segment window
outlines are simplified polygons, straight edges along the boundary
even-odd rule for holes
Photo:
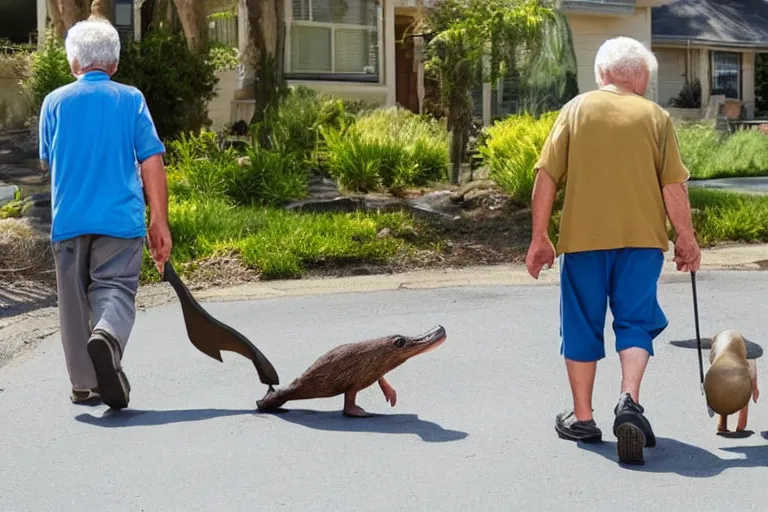
[[[292,75],[307,75],[320,78],[324,75],[336,79],[345,76],[358,79],[366,77],[372,81],[377,81],[379,73],[380,21],[380,6],[377,0],[291,0],[292,13],[290,23],[289,49],[290,71]]]
[[[728,98],[740,99],[741,91],[741,54],[736,52],[712,52],[712,82],[711,86],[713,95],[724,95]]]
[[[115,0],[114,5],[114,25],[117,30],[124,39],[130,41],[133,37],[133,8],[134,10],[133,0]]]

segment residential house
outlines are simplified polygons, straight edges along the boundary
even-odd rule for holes
[[[334,93],[356,99],[364,99],[386,105],[400,104],[415,111],[421,111],[423,98],[423,66],[420,62],[420,38],[402,38],[404,31],[413,23],[418,11],[417,0],[293,0],[286,3],[287,39],[285,47],[286,73],[289,83],[306,85],[321,91]],[[564,0],[563,7],[571,24],[579,69],[578,81],[581,92],[595,87],[593,64],[597,49],[608,38],[624,34],[633,37],[651,46],[651,8],[672,0]],[[506,113],[515,108],[514,84],[501,84],[497,88],[488,84],[475,94],[477,111],[487,122],[502,109]],[[233,111],[233,119],[248,119],[252,112],[249,106],[253,102],[246,99],[237,99]],[[648,95],[656,100],[656,83],[655,76]],[[240,16],[246,15],[245,4],[240,1]]]
[[[702,110],[706,109],[713,95],[722,95],[728,100],[737,100],[743,107],[743,117],[753,120],[755,112],[755,59],[757,54],[768,52],[768,3],[763,0],[678,0],[667,5],[654,9],[652,19],[652,48],[659,62],[658,101],[666,106],[671,98],[679,94],[687,80],[699,79],[701,86],[701,98]]]
[[[687,79],[700,78],[702,87],[702,107],[692,115],[701,116],[714,95],[721,94],[744,105],[743,115],[750,119],[754,113],[755,87],[755,54],[768,51],[768,3],[763,0],[563,0],[563,9],[569,19],[578,66],[578,85],[581,92],[596,89],[593,66],[597,50],[606,39],[622,35],[636,38],[651,48],[659,59],[659,73],[652,77],[647,97],[668,108],[670,99],[678,95]],[[286,40],[284,57],[286,76],[290,85],[301,85],[352,99],[362,99],[384,105],[398,104],[417,112],[423,108],[424,72],[420,57],[422,41],[419,37],[402,37],[416,17],[421,2],[428,6],[432,0],[291,0],[285,2]],[[210,103],[209,114],[216,129],[234,121],[251,118],[254,103],[242,72],[226,72],[219,75],[218,96]],[[506,80],[496,85],[487,84],[475,92],[477,115],[488,124],[495,117],[517,111],[515,80]],[[211,20],[211,34],[244,50],[247,40],[247,9],[244,0],[216,0],[215,5],[237,6],[235,17]],[[115,0],[115,23],[126,37],[140,38],[147,25],[142,15],[152,1]],[[38,29],[46,26],[46,0],[36,0]],[[28,0],[0,0],[22,4]]]

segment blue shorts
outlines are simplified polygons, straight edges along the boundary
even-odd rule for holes
[[[653,356],[653,340],[667,328],[668,321],[657,300],[657,285],[664,262],[664,256],[662,250],[651,248],[624,248],[612,250],[602,250],[562,254],[560,258],[561,292],[560,308],[561,322],[561,355],[570,360],[592,363],[605,357],[604,332],[608,304],[614,317],[613,328],[616,335],[616,352],[632,347],[640,347]]]

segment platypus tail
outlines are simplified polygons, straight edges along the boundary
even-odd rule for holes
[[[261,411],[267,411],[274,410],[282,406],[287,400],[284,396],[284,390],[275,390],[270,387],[266,394],[262,399],[257,401],[257,408]]]

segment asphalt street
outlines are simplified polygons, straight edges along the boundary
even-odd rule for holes
[[[604,443],[590,447],[559,439],[554,430],[554,416],[571,403],[558,338],[558,289],[557,285],[430,289],[269,299],[248,302],[204,304],[211,314],[247,335],[275,365],[285,386],[319,356],[336,345],[394,333],[417,334],[441,323],[447,329],[448,340],[438,349],[411,360],[387,375],[399,397],[392,409],[376,384],[359,395],[359,405],[380,416],[366,420],[341,417],[342,397],[285,404],[288,414],[258,414],[254,404],[266,391],[249,360],[226,352],[224,365],[203,355],[188,342],[178,302],[139,313],[123,364],[132,384],[131,408],[110,414],[105,406],[73,406],[68,399],[69,386],[58,336],[44,340],[35,351],[0,370],[0,512],[181,511],[504,511],[765,510],[768,505],[768,407],[761,401],[750,406],[750,437],[733,439],[716,436],[716,418],[709,418],[700,390],[697,350],[678,346],[695,337],[690,281],[686,273],[664,279],[659,295],[671,325],[659,338],[640,396],[659,439],[657,448],[647,450],[644,467],[620,467],[611,425],[621,377],[608,315],[606,333],[608,356],[599,366],[595,394],[595,416],[604,433]],[[702,336],[708,337],[725,328],[738,328],[748,339],[765,347],[767,272],[702,272],[698,277]],[[764,400],[768,400],[764,361],[757,361]]]

